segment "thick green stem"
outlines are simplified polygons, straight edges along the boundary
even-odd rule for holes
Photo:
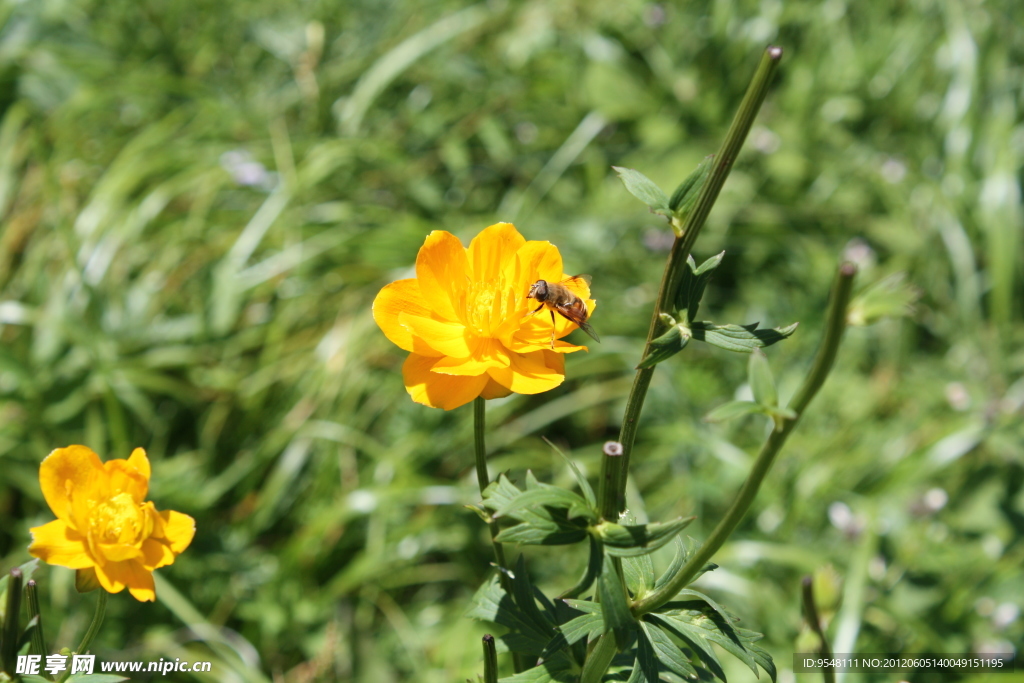
[[[482,496],[490,482],[486,464],[485,422],[485,399],[478,397],[474,401],[473,407],[474,413],[474,440],[475,462],[479,488]],[[496,563],[500,568],[509,569],[502,544],[495,539],[500,531],[497,521],[490,521],[489,527]],[[513,595],[513,589],[508,575],[504,571],[499,571],[499,580],[504,591],[509,595]],[[518,673],[523,670],[520,655],[513,653],[514,671]]]
[[[762,448],[746,480],[729,509],[705,542],[673,578],[660,589],[633,604],[632,611],[638,617],[656,609],[670,600],[692,580],[730,536],[746,514],[777,455],[814,396],[823,384],[834,362],[846,323],[846,313],[856,269],[851,263],[845,263],[839,268],[829,307],[824,338],[811,370],[789,406],[796,414],[795,418],[786,421],[781,429],[773,431]]]
[[[17,654],[20,629],[21,602],[23,586],[23,571],[19,568],[14,568],[9,571],[4,619],[0,628],[0,671],[4,671],[13,676],[15,669],[15,659]]]
[[[47,654],[43,631],[42,619],[39,600],[37,584],[34,580],[29,580],[26,585],[26,593],[30,619],[35,619],[35,625],[33,628],[31,639],[31,647],[32,653],[46,656]]]
[[[498,683],[498,673],[496,648],[493,635],[486,634],[482,640],[484,655],[484,683]]]
[[[675,240],[667,260],[642,359],[649,355],[652,341],[660,327],[660,313],[667,312],[680,283],[686,261],[727,177],[767,93],[773,75],[782,55],[782,49],[771,45],[766,50],[724,140],[722,147],[715,159],[712,170],[682,228],[682,235]],[[599,485],[599,501],[602,515],[608,520],[616,520],[625,506],[624,493],[630,458],[643,405],[654,371],[654,367],[638,370],[629,395],[619,439],[624,451],[619,459],[604,459]]]

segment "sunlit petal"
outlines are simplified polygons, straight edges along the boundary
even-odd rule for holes
[[[433,313],[422,297],[418,280],[414,279],[405,279],[390,283],[379,292],[373,303],[372,312],[375,321],[390,341],[404,350],[430,356],[441,356],[440,352],[435,351],[425,342],[417,337],[406,327],[399,322],[399,315],[404,314],[430,319]]]
[[[461,242],[453,235],[445,231],[432,231],[417,255],[416,272],[422,299],[430,309],[446,320],[465,322],[461,310],[462,293],[470,279],[471,273],[466,251]]]
[[[422,340],[434,353],[446,356],[465,357],[472,355],[471,336],[466,327],[458,323],[448,323],[405,313],[400,313],[399,318],[400,324],[404,327],[415,337]],[[428,353],[419,355],[434,355]]]
[[[57,517],[73,527],[75,526],[72,498],[76,492],[91,491],[105,484],[107,477],[98,455],[85,446],[74,445],[64,448],[55,449],[40,464],[40,485],[46,502]]]
[[[450,410],[470,402],[479,395],[487,384],[487,375],[471,376],[448,375],[430,372],[437,359],[411,354],[403,365],[403,379],[408,392],[414,401],[428,406]]]
[[[483,230],[471,241],[468,251],[468,255],[473,278],[479,281],[496,279],[501,275],[507,264],[515,259],[517,251],[527,242],[511,223],[498,223]]]
[[[57,519],[41,526],[30,529],[33,539],[29,549],[30,554],[48,563],[73,569],[81,569],[93,566],[94,562],[88,553],[84,537],[61,520]]]

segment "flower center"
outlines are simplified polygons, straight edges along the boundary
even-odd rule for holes
[[[462,309],[464,317],[464,324],[480,337],[491,338],[497,336],[499,328],[511,321],[518,322],[522,317],[520,301],[514,288],[509,286],[503,276],[495,279],[471,282],[463,293]]]
[[[133,545],[142,539],[146,519],[142,509],[128,493],[122,493],[99,505],[94,509],[90,524],[93,537],[100,543],[112,544]]]

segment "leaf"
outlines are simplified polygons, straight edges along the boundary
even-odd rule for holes
[[[600,574],[603,558],[603,551],[602,544],[594,536],[590,536],[588,563],[583,575],[577,584],[562,594],[561,598],[575,598],[590,588],[593,583]]]
[[[716,408],[707,414],[703,419],[708,422],[720,422],[750,414],[755,413],[763,412],[761,408],[757,403],[749,401],[731,401]]]
[[[590,508],[585,500],[573,492],[546,484],[540,484],[538,488],[528,490],[520,494],[496,510],[494,517],[499,518],[524,508],[546,507],[570,509],[583,511],[590,521],[596,521],[598,517]]]
[[[791,336],[797,327],[798,323],[785,327],[766,329],[757,329],[759,323],[753,323],[745,325],[716,325],[710,322],[704,321],[692,323],[691,328],[693,338],[730,351],[748,353],[757,348],[769,346]]]
[[[691,337],[691,331],[683,325],[677,324],[651,342],[650,346],[651,352],[638,364],[637,369],[649,368],[669,358],[685,348]]]
[[[686,590],[687,594],[699,596],[700,600],[680,601],[670,602],[663,606],[654,617],[680,638],[693,645],[695,650],[701,649],[694,643],[709,641],[718,645],[743,662],[757,675],[759,664],[775,680],[776,670],[767,652],[753,644],[762,638],[761,634],[734,626],[735,618],[730,616],[709,598],[695,591]]]
[[[748,365],[748,378],[756,403],[765,408],[775,408],[778,404],[778,396],[776,386],[765,354],[758,349],[752,349]]]
[[[709,640],[701,633],[688,634],[673,625],[663,615],[652,614],[645,617],[655,623],[661,623],[683,640],[693,651],[703,664],[717,677],[723,681],[727,681],[723,668]]]
[[[676,534],[691,523],[696,517],[678,519],[663,523],[651,523],[644,525],[625,525],[604,522],[592,528],[604,544],[607,554],[623,557],[634,556],[652,552],[669,542]]]
[[[605,634],[612,633],[619,651],[625,650],[629,643],[635,626],[635,621],[628,606],[625,593],[612,559],[609,555],[605,555],[601,576],[598,581],[598,594],[601,605]]]
[[[636,657],[628,683],[659,683],[660,678],[659,673],[658,660],[656,656],[654,647],[647,637],[647,633],[643,630],[638,631],[638,645],[636,651]]]
[[[560,545],[576,543],[587,537],[587,519],[570,519],[570,510],[566,508],[554,508],[541,505],[521,505],[515,501],[523,495],[561,500],[575,507],[571,511],[579,512],[580,503],[587,509],[582,498],[570,492],[539,483],[532,476],[528,477],[528,485],[535,487],[525,492],[521,491],[503,473],[496,481],[491,483],[484,492],[484,506],[493,510],[508,510],[507,516],[522,523],[500,531],[496,539],[502,542],[542,545]],[[550,489],[561,492],[569,497],[546,493]]]
[[[712,276],[714,271],[720,264],[724,257],[724,251],[704,261],[698,268],[691,254],[687,256],[687,267],[684,272],[675,296],[676,310],[681,311],[686,311],[684,323],[690,323],[695,320],[706,287]]]
[[[655,183],[638,171],[627,168],[613,166],[628,191],[635,197],[646,204],[653,212],[668,216],[672,216],[672,211],[669,206],[669,198]]]
[[[697,671],[687,657],[665,631],[655,624],[641,619],[640,626],[649,640],[656,658],[668,670],[682,677],[697,677]]]
[[[700,192],[710,173],[715,155],[709,155],[703,159],[695,170],[677,187],[669,201],[669,207],[676,215],[683,219],[692,209],[698,199]]]
[[[544,623],[537,623],[517,604],[516,600],[502,589],[497,574],[479,588],[474,596],[472,605],[466,614],[470,617],[492,622],[509,628],[509,632],[499,638],[510,650],[538,657],[555,635],[555,630]]]

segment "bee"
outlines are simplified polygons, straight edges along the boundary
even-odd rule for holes
[[[551,339],[551,348],[554,349],[555,331],[555,312],[574,323],[596,341],[600,341],[599,337],[587,321],[588,311],[585,302],[567,286],[579,282],[585,283],[589,286],[592,278],[588,275],[577,275],[557,283],[541,280],[536,281],[530,288],[527,298],[536,300],[541,303],[531,314],[532,316],[547,307],[551,315],[552,326]]]

